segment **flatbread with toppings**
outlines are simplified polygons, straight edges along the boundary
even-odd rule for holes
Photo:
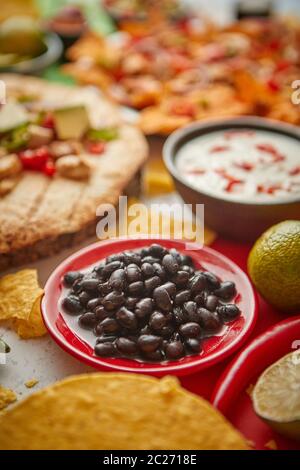
[[[28,397],[0,417],[0,450],[63,449],[89,450],[102,449],[108,450],[119,449],[125,450],[132,449],[205,449],[244,450],[248,448],[245,440],[219,412],[203,399],[188,392],[182,388],[176,378],[166,377],[160,380],[142,375],[108,373],[110,374],[92,374],[71,377],[48,387]]]
[[[145,139],[137,129],[122,122],[117,109],[103,99],[95,89],[74,87],[52,84],[36,78],[11,75],[1,75],[0,79],[6,84],[7,103],[0,108],[0,269],[50,255],[64,247],[95,231],[96,215],[97,206],[102,203],[116,203],[119,196],[133,179],[147,157],[147,147]]]

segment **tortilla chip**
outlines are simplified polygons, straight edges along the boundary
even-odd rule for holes
[[[37,379],[33,378],[34,379],[31,379],[25,382],[25,386],[28,388],[32,388],[36,385],[37,385],[39,381]]]
[[[13,274],[6,275],[0,279],[0,295],[1,299],[0,308],[0,320],[12,320],[12,325],[21,338],[30,338],[44,335],[46,331],[41,315],[40,306],[40,302],[43,291],[38,284],[37,271],[32,269],[26,269]]]
[[[143,176],[144,190],[145,196],[154,196],[160,194],[169,193],[175,190],[174,186],[173,181],[164,164],[161,159],[151,159],[146,165]]]
[[[170,377],[159,379],[139,374],[95,373],[71,377],[30,395],[0,417],[0,450],[23,449],[64,449],[107,450],[120,449],[124,450],[157,449],[248,449],[245,439],[224,417],[205,400],[183,389],[176,378]]]
[[[42,293],[36,300],[33,305],[30,313],[27,320],[17,319],[13,321],[13,326],[20,338],[24,339],[28,339],[38,337],[45,335],[47,331],[42,318],[40,305],[41,301]]]
[[[277,450],[278,448],[277,444],[275,440],[272,440],[268,441],[265,445],[265,447],[271,450]]]
[[[0,385],[0,410],[2,410],[8,406],[9,404],[14,403],[17,399],[17,397],[14,391],[10,389],[8,389]]]

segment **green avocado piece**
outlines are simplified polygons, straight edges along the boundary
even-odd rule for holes
[[[57,109],[54,112],[54,121],[55,129],[59,139],[65,140],[70,139],[81,139],[90,127],[90,123],[87,108],[83,105],[75,105],[73,106]]]

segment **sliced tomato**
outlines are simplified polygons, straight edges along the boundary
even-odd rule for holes
[[[99,142],[95,142],[91,141],[86,143],[86,148],[89,153],[96,155],[102,154],[104,152],[105,148],[105,143],[100,141]]]

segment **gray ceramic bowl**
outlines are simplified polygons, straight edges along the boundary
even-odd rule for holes
[[[253,241],[269,227],[281,221],[291,219],[300,220],[300,196],[294,196],[281,202],[276,201],[251,203],[245,202],[230,201],[217,196],[213,196],[207,192],[198,190],[191,186],[180,174],[175,163],[177,153],[182,146],[192,139],[218,130],[237,129],[241,128],[272,131],[290,137],[299,141],[299,151],[300,149],[300,128],[275,121],[256,117],[242,117],[231,119],[214,120],[204,123],[196,123],[174,132],[167,140],[163,149],[164,162],[173,178],[177,190],[185,202],[192,205],[194,210],[196,204],[205,204],[205,224],[219,233],[226,237],[244,241]]]
[[[0,73],[6,72],[26,74],[38,74],[44,70],[47,67],[58,61],[62,54],[63,49],[63,45],[61,40],[57,34],[52,32],[45,32],[45,44],[47,48],[45,52],[38,56],[31,59],[22,61],[10,66],[0,68]]]

